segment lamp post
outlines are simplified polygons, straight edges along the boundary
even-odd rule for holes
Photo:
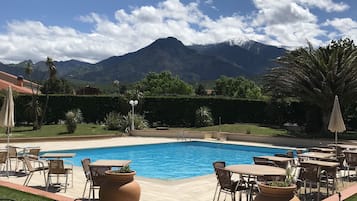
[[[138,100],[130,100],[129,103],[131,105],[132,109],[132,113],[131,117],[132,115],[131,120],[131,130],[135,130],[134,121],[134,117],[135,119],[134,114],[134,107],[138,104]]]

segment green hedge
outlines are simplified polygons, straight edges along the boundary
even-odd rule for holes
[[[286,122],[296,122],[302,125],[307,121],[312,122],[316,125],[319,117],[317,109],[301,103],[295,102],[289,104],[264,101],[217,97],[146,97],[139,101],[139,105],[135,107],[135,111],[143,114],[150,124],[156,123],[171,126],[194,126],[195,111],[202,106],[206,106],[210,108],[216,125],[221,117],[221,123],[232,123],[239,122],[256,123],[276,125],[281,125]],[[120,112],[122,114],[126,114],[131,110],[127,100],[122,97],[112,96],[85,96],[51,95],[48,101],[48,108],[46,114],[45,123],[56,123],[64,118],[65,113],[69,110],[78,108],[82,111],[85,122],[98,122],[103,121],[106,114],[112,111]],[[30,121],[28,117],[24,114],[25,105],[31,101],[31,95],[20,95],[15,98],[15,113],[16,122]],[[46,101],[46,95],[40,96],[40,102],[43,106]]]

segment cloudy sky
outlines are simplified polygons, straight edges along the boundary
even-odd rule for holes
[[[357,1],[353,0],[52,0],[2,0],[0,10],[0,63],[15,63],[30,59],[36,62],[44,59],[48,56],[56,60],[65,60],[74,59],[94,63],[114,55],[120,55],[137,50],[151,43],[156,39],[171,36],[178,38],[186,45],[215,43],[230,40],[238,41],[253,40],[263,43],[292,49],[297,47],[306,46],[307,40],[316,46],[326,45],[332,40],[348,37],[357,42]]]

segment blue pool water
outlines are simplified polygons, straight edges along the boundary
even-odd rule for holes
[[[273,155],[276,153],[284,153],[288,150],[283,149],[248,146],[193,141],[191,142],[185,142],[169,143],[145,145],[126,146],[105,148],[83,149],[60,151],[57,152],[67,152],[76,153],[74,160],[75,166],[81,166],[81,159],[89,157],[93,162],[99,159],[105,159],[132,160],[130,167],[136,171],[137,175],[149,178],[168,179],[181,179],[205,175],[213,173],[212,162],[219,160],[226,161],[227,165],[234,164],[253,164],[253,156],[266,155]]]

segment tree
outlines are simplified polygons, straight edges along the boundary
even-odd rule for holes
[[[207,95],[207,93],[204,86],[201,84],[199,84],[195,91],[196,94],[202,96]]]
[[[68,81],[62,78],[63,79],[52,78],[54,79],[50,79],[46,80],[43,84],[43,87],[41,88],[41,92],[45,94],[71,94],[73,91],[73,89]]]
[[[264,78],[265,85],[265,89],[275,97],[294,97],[301,101],[313,104],[320,108],[322,115],[322,125],[321,132],[327,132],[327,126],[335,95],[339,95],[340,103],[342,108],[349,104],[354,103],[357,99],[357,50],[352,40],[347,38],[336,41],[332,41],[328,46],[314,49],[310,43],[307,48],[300,48],[287,53],[286,55],[277,59],[278,67],[272,69]]]
[[[40,104],[39,101],[39,89],[40,85],[36,85],[36,89],[35,86],[33,84],[31,77],[33,70],[32,63],[28,62],[26,67],[25,70],[25,74],[29,77],[31,90],[32,90],[32,97],[31,102],[29,102],[26,106],[26,110],[25,108],[24,114],[28,116],[32,120],[33,124],[33,130],[36,130],[40,128],[39,123],[39,119],[42,113],[42,109]]]
[[[186,83],[180,79],[176,76],[174,78],[170,72],[164,71],[165,72],[158,73],[150,72],[144,79],[137,83],[136,88],[137,90],[141,91],[146,95],[188,95],[193,94],[193,90],[192,86]]]
[[[240,77],[233,78],[231,77],[221,76],[220,78],[215,81],[215,86],[214,88],[216,95],[231,96],[229,97],[241,98],[258,99],[262,98],[262,95],[260,87],[253,82],[245,78],[240,76]]]

